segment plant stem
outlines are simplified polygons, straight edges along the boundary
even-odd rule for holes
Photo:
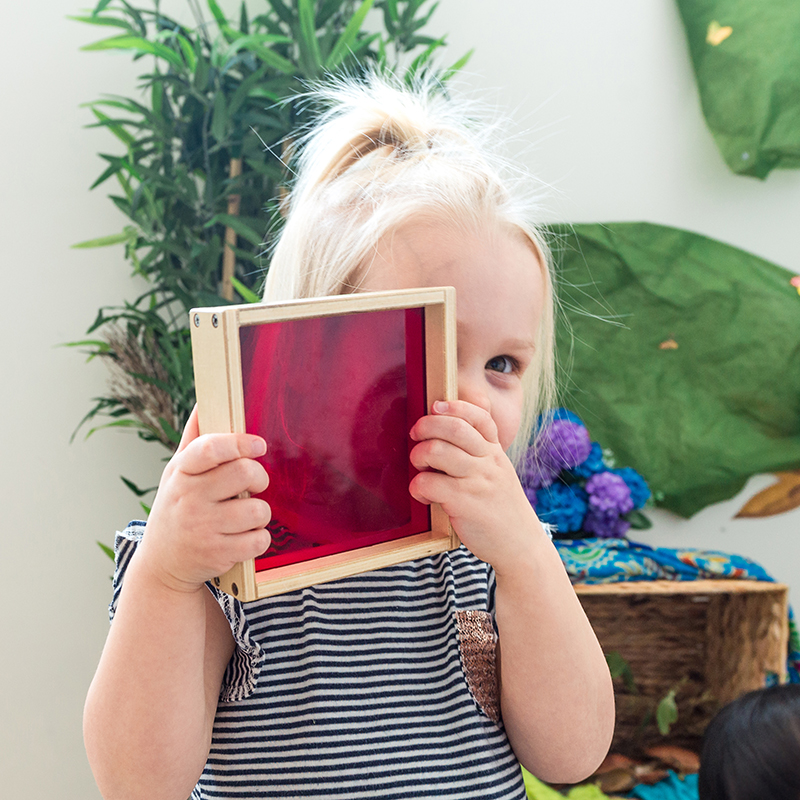
[[[228,225],[225,231],[225,245],[223,253],[222,279],[220,293],[223,298],[229,301],[233,301],[234,291],[232,281],[236,259],[234,249],[237,242],[237,233]],[[238,216],[240,207],[241,195],[232,193],[228,198],[227,212],[228,216]],[[240,176],[242,169],[242,158],[231,158],[229,173],[231,181]]]

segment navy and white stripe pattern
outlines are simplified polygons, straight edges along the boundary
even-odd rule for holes
[[[216,593],[238,645],[224,679],[209,759],[191,800],[270,798],[345,798],[525,800],[526,795],[519,767],[501,724],[490,721],[471,694],[461,661],[455,611],[469,609],[493,611],[494,580],[492,570],[463,549],[246,604]],[[144,526],[134,522],[118,538],[118,568],[114,583],[116,599],[127,562]]]

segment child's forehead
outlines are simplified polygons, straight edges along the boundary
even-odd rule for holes
[[[491,221],[470,224],[433,217],[421,217],[410,220],[383,236],[375,249],[374,256],[364,269],[365,284],[383,284],[382,288],[411,288],[418,285],[431,285],[449,277],[454,280],[467,274],[503,281],[513,279],[513,275],[507,274],[500,268],[510,249],[515,250],[514,260],[525,262],[526,268],[538,271],[543,268],[543,259],[537,245],[522,230]]]
[[[541,317],[546,290],[541,263],[525,236],[496,225],[469,229],[436,221],[421,220],[399,228],[380,242],[372,262],[366,266],[360,285],[360,291],[378,291],[437,286],[455,286],[459,339],[483,339],[485,344],[518,352],[532,349]]]

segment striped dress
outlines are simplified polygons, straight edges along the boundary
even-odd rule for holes
[[[520,769],[500,720],[494,664],[495,633],[492,620],[494,585],[492,569],[463,549],[245,604],[212,589],[229,622],[237,645],[224,678],[209,758],[190,800],[269,798],[397,798],[525,800],[526,795]],[[112,618],[128,561],[145,527],[137,521],[117,536],[117,566],[111,610]]]

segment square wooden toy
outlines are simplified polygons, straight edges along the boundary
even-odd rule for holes
[[[407,433],[418,418],[428,413],[434,400],[457,398],[457,371],[455,359],[455,289],[448,287],[346,295],[269,304],[255,304],[191,310],[190,319],[200,433],[250,432],[267,440],[267,454],[261,459],[271,480],[262,496],[272,508],[272,543],[265,553],[214,579],[215,586],[245,602],[454,549],[459,543],[442,508],[415,502],[407,488],[415,472],[408,458],[413,443]]]

